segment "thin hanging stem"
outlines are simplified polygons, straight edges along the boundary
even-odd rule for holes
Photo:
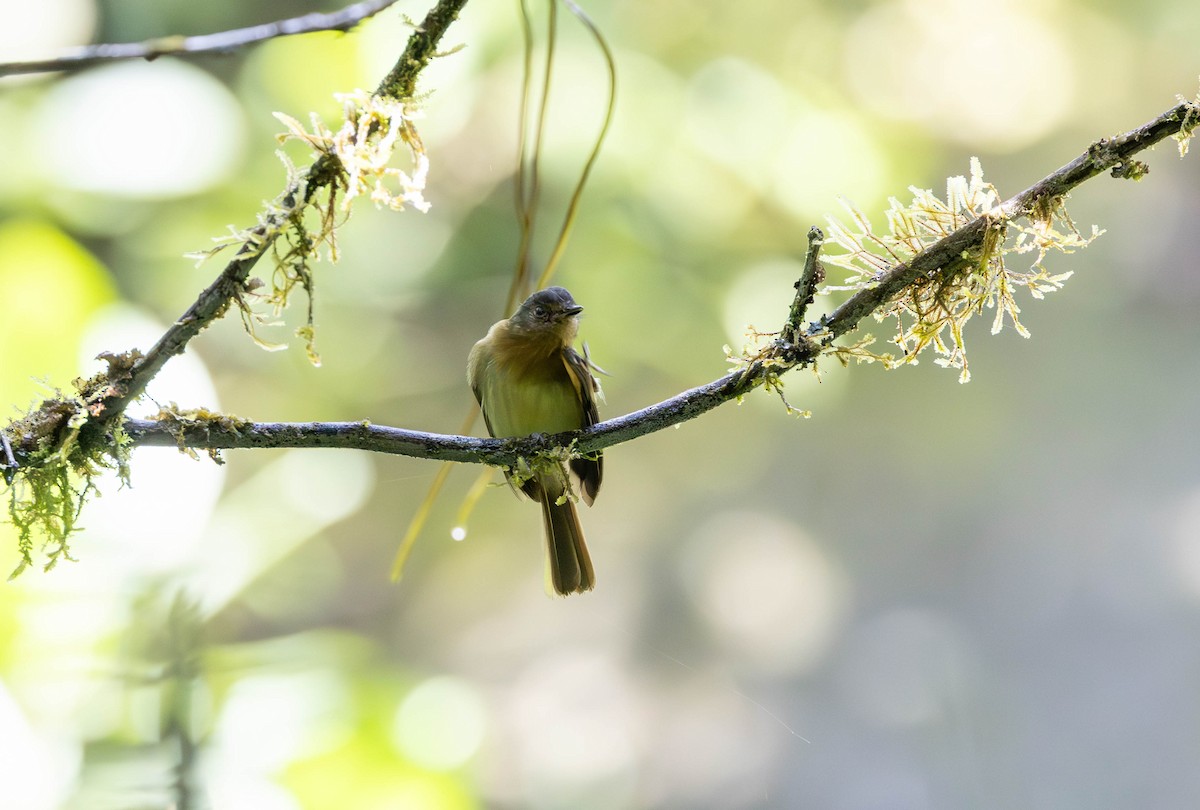
[[[514,276],[506,304],[505,314],[511,310],[527,275],[535,212],[529,203],[529,192],[526,180],[528,169],[527,149],[529,108],[533,67],[533,29],[526,0],[519,0],[523,43],[523,77],[519,105],[517,160],[514,185],[514,205],[520,231],[520,239]]]
[[[516,269],[503,315],[508,315],[528,292],[528,273],[536,228],[537,212],[540,195],[540,164],[548,114],[553,68],[556,55],[557,31],[557,5],[551,0],[548,8],[546,49],[538,108],[534,119],[532,146],[528,144],[528,113],[532,67],[532,28],[525,0],[521,0],[523,27],[525,34],[525,79],[522,91],[518,167],[518,219],[521,226],[521,238]]]
[[[553,251],[537,283],[539,289],[545,286],[553,275],[565,250],[576,219],[583,192],[592,170],[597,161],[614,116],[617,78],[615,60],[606,39],[595,24],[573,0],[561,0],[585,27],[593,37],[604,59],[609,81],[609,92],[603,123],[570,199]]]

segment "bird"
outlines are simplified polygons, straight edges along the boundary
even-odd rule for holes
[[[586,350],[582,356],[573,347],[583,309],[563,287],[553,286],[531,294],[510,318],[496,322],[469,352],[467,377],[491,437],[511,437],[572,431],[598,423],[597,401],[603,395]],[[557,460],[539,460],[504,471],[509,484],[541,504],[545,531],[547,592],[564,596],[594,589],[594,571],[573,498],[573,479],[577,482],[578,496],[591,507],[602,483],[603,461],[600,452],[570,459],[568,466]]]

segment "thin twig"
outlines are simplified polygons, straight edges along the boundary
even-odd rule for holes
[[[72,71],[110,62],[133,59],[153,60],[161,56],[193,55],[215,53],[224,54],[249,45],[280,37],[326,31],[348,31],[359,23],[394,4],[398,0],[365,0],[331,13],[312,13],[297,17],[238,29],[196,36],[166,36],[135,43],[118,43],[83,46],[51,59],[0,63],[0,76],[60,71]]]

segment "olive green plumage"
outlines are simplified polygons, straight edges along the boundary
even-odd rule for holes
[[[571,348],[578,330],[578,317],[582,309],[563,287],[549,287],[530,296],[511,318],[497,322],[473,348],[468,360],[468,381],[480,405],[489,433],[495,437],[523,436],[536,433],[548,434],[580,429],[598,422],[597,398],[600,390],[588,360]],[[594,572],[574,503],[569,495],[570,479],[565,465],[553,462],[518,471],[519,489],[542,506],[546,538],[548,585],[561,596],[593,589]],[[578,495],[591,506],[601,484],[603,468],[600,453],[593,457],[570,460],[570,472],[578,481]],[[512,471],[505,474],[514,482]]]

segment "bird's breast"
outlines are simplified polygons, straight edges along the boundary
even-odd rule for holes
[[[556,433],[580,428],[584,424],[582,405],[561,356],[553,356],[540,363],[521,362],[509,363],[489,363],[480,384],[481,404],[495,436],[519,436],[535,433]]]

